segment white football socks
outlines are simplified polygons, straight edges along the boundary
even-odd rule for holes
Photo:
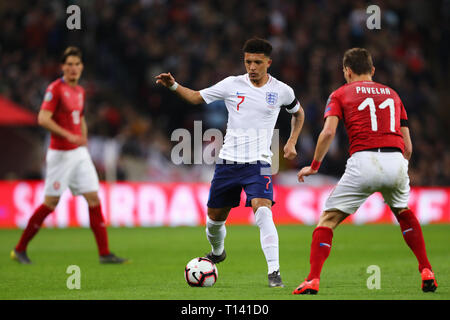
[[[260,236],[261,246],[265,256],[268,266],[268,273],[270,274],[280,269],[279,262],[279,248],[278,241],[279,243],[278,235],[272,216],[272,212],[270,208],[263,206],[259,207],[255,213],[255,218],[256,224],[260,229]]]
[[[225,221],[216,221],[212,220],[207,216],[206,227],[206,232],[207,238],[212,247],[212,251],[214,255],[219,255],[223,253],[224,247],[224,240],[226,236],[226,232]]]

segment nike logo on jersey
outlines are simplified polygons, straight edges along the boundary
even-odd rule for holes
[[[236,95],[243,95],[247,93],[244,92],[236,92]]]

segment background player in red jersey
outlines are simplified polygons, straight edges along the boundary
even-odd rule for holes
[[[292,294],[314,294],[318,292],[321,269],[331,250],[333,231],[339,224],[356,211],[371,194],[378,191],[382,193],[385,201],[390,207],[399,223],[405,241],[417,258],[422,279],[422,288],[423,292],[436,290],[437,284],[427,257],[422,231],[419,223],[413,212],[407,207],[409,192],[408,161],[412,152],[412,146],[408,128],[406,111],[397,93],[388,87],[371,80],[375,70],[370,53],[366,49],[354,48],[345,52],[343,60],[343,71],[347,84],[339,88],[330,95],[325,110],[325,125],[319,136],[311,166],[302,168],[298,174],[298,181],[303,182],[305,176],[316,174],[324,157],[327,152],[334,137],[339,120],[343,120],[349,137],[350,153],[345,172],[327,200],[317,227],[313,233],[310,257],[310,273],[303,283]]]
[[[39,230],[44,220],[56,207],[63,192],[69,187],[74,195],[83,195],[87,202],[89,207],[90,226],[94,234],[98,247],[101,263],[123,263],[128,260],[116,256],[109,251],[107,232],[102,214],[101,205],[98,195],[99,183],[96,171],[86,147],[87,141],[87,127],[83,112],[84,108],[84,90],[78,83],[82,73],[83,67],[81,51],[75,47],[68,47],[61,58],[63,76],[50,84],[47,89],[38,117],[38,123],[43,127],[51,132],[51,139],[46,158],[47,169],[44,192],[45,196],[43,204],[37,208],[31,217],[16,247],[11,253],[11,258],[23,264],[30,264],[31,262],[26,253],[27,246],[29,242]]]

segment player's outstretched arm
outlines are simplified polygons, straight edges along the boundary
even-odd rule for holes
[[[171,73],[162,73],[155,77],[156,83],[164,86],[175,92],[179,96],[188,102],[192,104],[200,104],[205,102],[201,96],[199,91],[192,90],[177,83]]]
[[[320,164],[328,151],[332,141],[333,141],[335,135],[339,120],[338,116],[328,116],[325,121],[324,127],[321,132],[319,136],[315,151],[314,158],[311,166],[305,167],[301,169],[297,175],[299,182],[304,182],[304,177],[317,173],[319,168]]]
[[[298,138],[303,126],[304,120],[304,111],[302,107],[300,106],[299,110],[296,112],[292,114],[291,125],[291,131],[290,136],[285,146],[284,147],[284,158],[286,158],[290,160],[294,159],[297,154],[295,146],[296,146]]]

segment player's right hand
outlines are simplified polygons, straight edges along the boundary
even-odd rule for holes
[[[293,160],[297,155],[296,148],[295,150],[295,145],[294,143],[288,142],[284,147],[283,152],[284,150],[284,158],[285,158],[289,160]]]
[[[175,82],[175,79],[171,74],[170,72],[168,73],[162,73],[157,76],[155,76],[156,82],[156,84],[161,84],[166,87],[168,88],[172,86]]]
[[[304,177],[307,176],[315,174],[319,171],[318,170],[314,170],[309,166],[302,168],[298,173],[297,175],[299,183],[300,182],[304,182]]]

